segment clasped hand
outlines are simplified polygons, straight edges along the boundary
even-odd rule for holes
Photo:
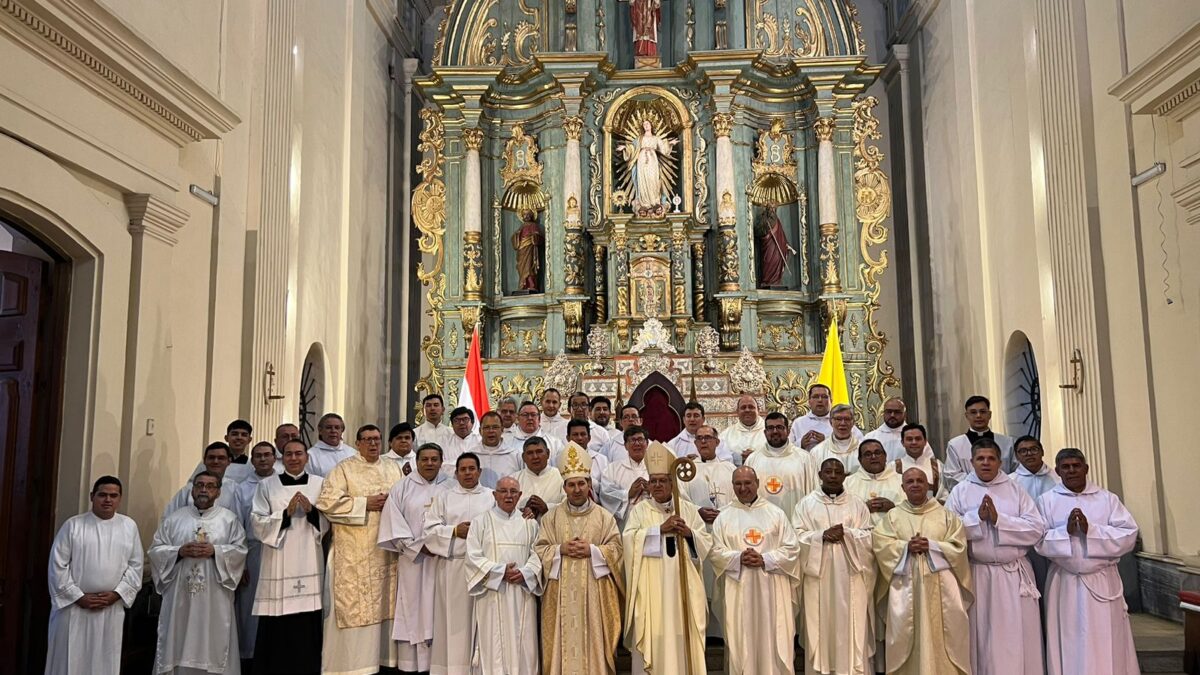
[[[306,514],[310,513],[313,507],[307,496],[300,492],[295,492],[286,509],[288,513],[293,513],[299,508]],[[368,500],[368,509],[370,504],[370,497]]]
[[[521,571],[517,567],[515,563],[508,563],[504,571],[503,579],[510,584],[524,583],[525,579]]]
[[[918,554],[928,554],[930,547],[928,539],[919,535],[919,533],[910,539],[908,546],[908,552],[915,555]]]
[[[367,497],[367,510],[377,512],[382,510],[387,500],[388,494],[379,494]]]
[[[742,552],[740,558],[742,566],[754,568],[763,568],[765,563],[761,553],[754,549],[748,548]]]
[[[206,558],[215,556],[215,550],[212,544],[200,542],[191,542],[181,546],[178,553],[179,556],[185,558]]]
[[[843,525],[839,523],[825,530],[822,537],[823,542],[830,543],[842,543],[844,540],[844,529]]]
[[[106,608],[116,603],[121,598],[118,594],[111,591],[106,592],[86,593],[74,603],[85,609],[92,610],[97,610]]]
[[[1067,525],[1068,534],[1073,535],[1079,534],[1085,536],[1089,533],[1089,524],[1086,516],[1081,509],[1075,507],[1068,516]]]
[[[591,557],[591,546],[589,542],[585,541],[578,537],[576,537],[562,544],[560,549],[563,556],[582,559]]]
[[[989,495],[985,495],[979,507],[978,515],[982,523],[989,521],[994,524],[998,522],[998,512],[992,500]]]
[[[684,520],[680,516],[672,515],[666,519],[660,527],[660,533],[665,535],[668,534],[676,534],[683,537],[692,537],[692,532]]]

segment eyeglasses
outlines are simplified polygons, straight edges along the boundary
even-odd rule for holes
[[[718,437],[711,435],[698,435],[694,437],[696,441],[716,441]]]
[[[196,489],[203,491],[216,491],[220,489],[220,485],[209,483],[200,483],[192,485]]]
[[[382,443],[382,439],[378,437],[369,437],[361,439],[361,441],[369,445],[377,445]]]
[[[506,489],[498,489],[494,490],[495,493],[503,495],[515,495],[520,494],[521,491],[518,489],[513,489],[510,488]]]

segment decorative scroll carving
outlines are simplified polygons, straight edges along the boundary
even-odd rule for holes
[[[878,326],[875,317],[881,290],[880,278],[888,264],[887,252],[881,250],[877,258],[872,255],[871,248],[885,244],[889,233],[883,222],[891,212],[891,188],[887,177],[880,168],[883,153],[869,141],[881,139],[878,120],[873,117],[872,110],[878,103],[877,99],[869,96],[853,102],[854,126],[853,132],[855,165],[854,179],[856,206],[856,215],[861,222],[860,250],[863,262],[860,266],[860,276],[866,296],[864,306],[865,350],[873,362],[866,386],[867,396],[876,397],[880,410],[888,396],[887,391],[899,388],[900,382],[891,363],[882,357],[888,338]]]
[[[737,349],[740,345],[740,334],[743,299],[739,297],[719,297],[720,317],[719,321],[722,346],[728,350]]]
[[[484,141],[485,135],[483,130],[477,127],[464,129],[463,134],[464,144],[467,150],[479,151],[482,147]]]
[[[567,140],[574,140],[578,141],[581,139],[583,127],[583,119],[578,116],[566,116],[563,120],[563,127]]]
[[[675,315],[683,315],[687,314],[686,299],[686,261],[685,252],[686,241],[682,232],[675,232],[672,237],[671,259],[672,299],[671,313]]]
[[[593,119],[598,123],[588,129],[592,139],[589,145],[589,187],[588,200],[590,208],[590,226],[594,229],[599,229],[601,225],[602,211],[601,203],[603,190],[601,146],[600,142],[603,132],[598,122],[603,119],[605,106],[620,93],[616,88],[602,91],[591,98]],[[604,33],[600,32],[602,50],[604,43]]]
[[[566,348],[571,351],[580,351],[582,347],[583,325],[583,302],[579,300],[564,300],[562,304],[565,332],[565,340]]]
[[[807,193],[802,190],[799,195],[800,233],[798,258],[799,256],[802,288],[807,289],[810,282],[809,263],[809,244],[808,221],[808,200]]]
[[[541,376],[529,378],[521,374],[516,374],[506,382],[504,376],[494,376],[489,387],[489,395],[491,399],[498,401],[510,396],[518,400],[538,400],[545,386],[545,378]],[[574,388],[569,388],[564,391],[572,391]]]
[[[424,127],[419,136],[418,152],[425,153],[416,170],[422,181],[413,191],[411,206],[413,220],[420,234],[417,243],[419,252],[432,257],[433,267],[426,268],[424,259],[418,262],[417,275],[419,282],[428,289],[426,293],[427,312],[432,318],[429,335],[422,337],[421,348],[429,369],[428,373],[417,381],[415,388],[418,392],[433,393],[442,391],[445,383],[442,367],[444,345],[442,334],[444,323],[442,312],[446,294],[446,276],[444,272],[444,253],[443,244],[446,214],[446,187],[442,179],[445,147],[444,129],[441,114],[426,108],[419,111]]]
[[[636,332],[633,346],[628,350],[630,354],[641,354],[648,350],[657,350],[670,354],[676,353],[676,349],[672,342],[671,337],[660,320],[656,318],[647,319],[641,329]]]
[[[581,295],[585,294],[584,283],[583,261],[582,257],[583,251],[582,231],[577,228],[569,227],[564,230],[564,275],[565,293],[569,295]]]
[[[550,197],[542,191],[543,173],[544,167],[538,159],[539,149],[535,138],[525,134],[521,124],[517,124],[512,127],[510,140],[506,144],[500,174],[506,189],[501,204],[506,209],[519,212],[532,211],[536,212],[545,209]]]
[[[593,315],[595,323],[605,323],[608,319],[608,307],[607,302],[608,294],[607,271],[607,247],[596,243],[593,248],[594,264],[594,280]]]
[[[769,380],[766,392],[767,396],[768,407],[783,413],[790,419],[801,415],[807,412],[807,392],[810,385],[815,383],[818,373],[813,370],[807,370],[802,373],[796,370],[789,369],[782,373],[774,373]]]
[[[626,317],[630,315],[630,299],[629,292],[630,272],[629,253],[624,235],[619,235],[613,238],[613,246],[615,250],[615,283],[617,302],[616,312],[619,317]]]
[[[547,322],[544,318],[540,325],[536,327],[514,329],[509,323],[501,324],[500,350],[501,356],[545,354],[547,350],[546,338]]]
[[[743,349],[739,358],[735,365],[730,369],[729,374],[733,391],[740,394],[746,393],[755,394],[762,393],[766,387],[767,381],[767,375],[761,364],[748,349]]]
[[[832,141],[833,136],[836,126],[836,121],[831,117],[819,117],[814,122],[813,127],[816,138],[820,142]]]
[[[710,373],[717,371],[717,365],[716,356],[719,350],[720,344],[720,337],[718,331],[711,326],[706,326],[697,333],[695,345],[695,351],[703,360],[702,366],[704,371]]]
[[[483,252],[481,231],[469,231],[464,233],[463,255],[464,259],[463,295],[465,300],[472,301],[479,301],[482,297],[482,264]]]
[[[838,233],[839,229],[837,223],[825,223],[820,226],[820,252],[819,259],[822,272],[823,294],[833,294],[840,293],[842,289],[838,267]]]
[[[795,316],[789,324],[770,322],[765,322],[760,318],[757,325],[757,337],[759,347],[765,351],[784,352],[799,352],[804,349],[803,316]]]
[[[714,113],[712,123],[715,137],[727,137],[731,135],[734,122],[733,114],[728,113]]]
[[[704,322],[706,313],[706,297],[704,264],[705,250],[705,244],[703,240],[699,240],[692,243],[693,287],[693,319],[697,322]]]
[[[588,365],[588,371],[594,374],[601,374],[605,371],[604,360],[608,358],[610,349],[610,338],[608,332],[603,326],[593,325],[587,335],[587,351],[591,361]]]
[[[546,388],[553,388],[563,392],[572,392],[577,391],[579,376],[578,370],[568,359],[564,353],[560,352],[546,369],[544,378],[538,378],[542,379]]]

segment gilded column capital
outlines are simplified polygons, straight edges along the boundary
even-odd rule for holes
[[[813,124],[814,131],[819,142],[823,142],[832,141],[832,139],[836,124],[835,120],[831,117],[820,117]]]
[[[578,116],[565,116],[563,122],[563,127],[565,131],[567,140],[571,140],[580,141],[583,128],[583,119]]]
[[[729,113],[718,113],[713,116],[713,125],[715,136],[718,138],[730,136],[733,128],[733,115]]]
[[[464,129],[463,134],[464,141],[468,151],[479,151],[482,147],[484,140],[484,131],[476,127]]]

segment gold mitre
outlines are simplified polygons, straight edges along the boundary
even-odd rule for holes
[[[644,464],[646,466],[648,474],[672,474],[672,465],[676,457],[672,451],[660,442],[655,441],[649,445],[645,455]]]
[[[560,473],[564,481],[573,478],[591,478],[592,459],[585,449],[573,441],[568,443],[565,451],[565,461],[560,469]]]

